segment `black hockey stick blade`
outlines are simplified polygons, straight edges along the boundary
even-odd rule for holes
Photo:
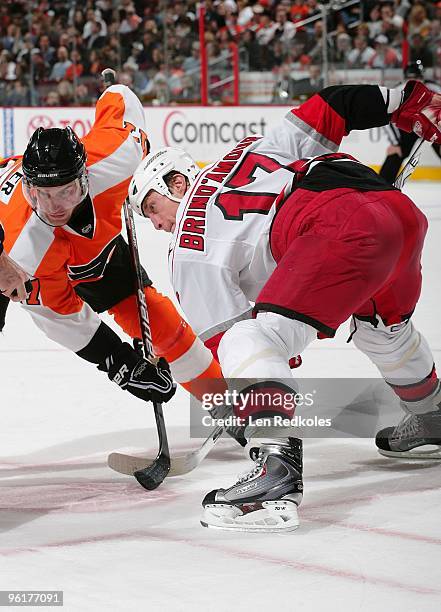
[[[160,454],[151,465],[145,468],[135,471],[133,475],[142,487],[148,490],[154,490],[162,483],[167,476],[170,470],[170,459],[165,455]]]
[[[141,486],[148,490],[153,490],[159,486],[164,480],[170,471],[170,456],[166,434],[164,417],[161,403],[153,402],[154,411],[159,438],[159,452],[152,464],[142,469],[136,470],[133,474],[136,479]]]

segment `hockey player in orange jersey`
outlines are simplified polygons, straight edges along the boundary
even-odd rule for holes
[[[174,393],[174,386],[166,361],[160,360],[157,369],[145,361],[142,368],[141,357],[128,343],[124,343],[96,314],[108,311],[123,330],[133,337],[141,337],[128,247],[122,236],[121,210],[132,174],[149,149],[143,109],[137,97],[126,86],[114,85],[107,89],[97,102],[94,126],[80,142],[70,128],[37,129],[32,136],[23,157],[6,160],[0,167],[0,222],[5,231],[4,249],[31,278],[33,290],[23,304],[36,324],[50,338],[106,371],[110,379],[133,394],[145,400],[168,401]],[[155,352],[169,362],[173,377],[186,387],[192,382],[221,376],[219,365],[178,313],[170,300],[157,292],[143,270],[146,297]]]

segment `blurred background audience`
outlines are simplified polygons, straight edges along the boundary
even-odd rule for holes
[[[91,105],[103,90],[98,78],[103,67],[117,68],[120,81],[130,85],[146,104],[200,103],[200,77],[201,55],[199,34],[198,3],[194,0],[40,0],[3,0],[0,7],[0,106],[49,105]],[[208,57],[210,100],[219,103],[232,103],[232,44],[237,44],[241,73],[264,72],[274,79],[272,102],[283,103],[310,95],[322,87],[324,63],[328,70],[385,70],[402,67],[404,62],[421,60],[426,68],[441,69],[441,3],[430,0],[368,0],[348,2],[334,0],[324,22],[322,7],[318,0],[205,0],[205,50]],[[323,37],[326,30],[326,45]]]

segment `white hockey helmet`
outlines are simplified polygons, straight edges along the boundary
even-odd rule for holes
[[[149,191],[153,190],[167,197],[176,202],[181,200],[173,196],[164,180],[165,176],[173,171],[182,173],[188,180],[191,187],[199,171],[199,169],[193,159],[183,149],[170,147],[165,147],[155,152],[149,153],[138,166],[133,176],[128,190],[129,202],[134,211],[143,217],[142,206],[142,202]]]

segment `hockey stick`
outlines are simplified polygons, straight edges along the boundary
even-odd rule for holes
[[[416,145],[410,155],[408,160],[394,181],[394,185],[397,189],[402,190],[406,181],[411,175],[415,169],[419,162],[421,151],[420,151],[422,144],[426,141],[422,138],[419,138]]]
[[[127,198],[123,207],[132,266],[136,283],[136,295],[143,345],[144,357],[153,363],[154,357],[151,333],[139,258],[139,254],[133,213]],[[161,403],[152,401],[159,441],[159,449],[156,457],[150,465],[145,466],[145,462],[141,469],[137,469],[131,472],[138,482],[147,490],[153,490],[161,484],[170,470],[170,456],[163,412]]]
[[[214,447],[216,443],[223,431],[223,427],[217,426],[211,433],[209,437],[205,440],[201,447],[194,451],[184,454],[171,457],[171,464],[168,476],[178,476],[186,474],[196,469]],[[113,452],[108,457],[108,466],[116,472],[124,474],[131,475],[136,471],[141,470],[154,461],[154,458],[150,457],[129,455],[123,453]]]
[[[159,440],[159,451],[156,458],[149,458],[135,457],[120,453],[111,453],[108,457],[108,466],[117,472],[135,476],[142,486],[148,489],[154,489],[162,482],[167,475],[178,475],[187,473],[195,469],[211,450],[222,433],[223,428],[216,427],[198,450],[170,459],[164,419],[161,404],[154,404],[155,415]],[[140,275],[139,254],[137,246],[135,225],[131,208],[126,200],[124,204],[124,212],[133,267],[137,277],[137,294],[138,308],[143,334],[144,352],[146,343],[143,332],[147,332],[147,345],[150,341],[149,355],[153,353],[151,343],[150,327],[148,321],[148,314]],[[115,83],[115,71],[109,68],[102,71],[101,75],[106,88]],[[147,318],[147,325],[144,325],[143,315]]]
[[[132,267],[135,283],[138,314],[141,330],[144,357],[154,364],[154,354],[148,312],[145,298],[143,281],[141,271],[135,224],[132,210],[126,197],[123,207]],[[130,472],[145,489],[152,490],[158,487],[166,477],[170,469],[170,456],[163,412],[161,403],[152,401],[154,410],[159,442],[159,452],[150,465],[143,465],[141,469],[136,469]],[[104,84],[106,88],[114,84],[116,75],[114,70],[107,68],[101,73]]]

